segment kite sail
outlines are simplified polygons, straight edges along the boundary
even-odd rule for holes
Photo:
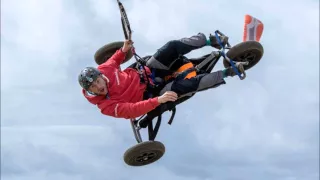
[[[259,42],[263,32],[264,26],[262,22],[258,19],[252,16],[247,14],[246,16],[245,14],[244,30],[243,37],[243,41],[248,41],[252,40],[257,41]]]

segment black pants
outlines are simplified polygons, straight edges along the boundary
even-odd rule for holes
[[[199,33],[190,37],[186,37],[178,40],[172,40],[168,42],[159,49],[157,51],[146,63],[147,66],[156,70],[156,76],[163,76],[168,74],[164,73],[171,70],[174,71],[176,70],[185,63],[179,56],[184,55],[192,51],[206,46],[206,37],[203,33]],[[203,75],[199,75],[193,78],[174,81],[166,85],[160,93],[160,95],[168,91],[172,91],[176,92],[180,96],[192,92],[197,91],[201,91],[225,83],[223,78],[222,71],[219,71]]]
[[[185,63],[179,56],[184,55],[192,51],[206,46],[206,37],[203,33],[199,33],[190,37],[186,37],[178,40],[172,40],[168,42],[157,51],[146,63],[148,67],[156,70],[156,76],[164,76],[168,70],[174,71],[178,68]],[[168,84],[160,91],[160,96],[167,91],[172,91],[176,92],[180,96],[185,96],[192,93],[201,91],[216,87],[222,84],[225,84],[223,77],[222,71],[218,71],[211,73],[198,75],[195,77],[188,79],[177,80],[173,81]],[[163,104],[159,106],[154,110],[148,113],[148,117],[150,120],[164,112],[173,108],[177,104],[182,101],[180,99],[176,102],[170,102]]]

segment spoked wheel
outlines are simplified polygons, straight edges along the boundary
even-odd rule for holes
[[[107,61],[116,51],[122,47],[124,42],[122,41],[116,41],[118,42],[113,42],[105,45],[98,49],[95,54],[94,56],[95,62],[99,65]],[[126,62],[132,58],[133,56],[132,52],[130,51],[128,52],[127,53],[125,59],[122,63],[122,64]]]
[[[244,62],[248,61],[249,63],[248,65],[244,65],[244,69],[246,70],[251,68],[259,62],[263,55],[264,51],[263,47],[259,42],[255,41],[244,41],[246,42],[242,42],[232,47],[226,54],[227,57],[236,62]],[[224,58],[223,63],[225,68],[229,67],[232,65],[225,59]]]
[[[140,143],[128,149],[124,154],[124,159],[125,163],[131,166],[141,166],[150,164],[158,160],[162,157],[165,152],[165,147],[161,142],[155,141],[146,141],[141,143]]]

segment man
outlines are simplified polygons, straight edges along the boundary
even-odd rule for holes
[[[98,106],[102,114],[118,118],[124,118],[126,119],[135,118],[151,112],[158,108],[158,113],[168,110],[168,107],[164,106],[160,108],[160,105],[164,105],[171,102],[175,102],[180,96],[190,92],[206,90],[206,89],[213,88],[225,83],[224,78],[230,76],[236,75],[231,67],[226,69],[203,75],[198,75],[194,77],[173,81],[165,86],[160,93],[160,96],[146,98],[145,93],[148,87],[146,83],[141,83],[139,71],[135,68],[129,67],[122,71],[119,66],[125,58],[126,53],[130,50],[133,42],[126,40],[122,48],[116,51],[111,58],[96,68],[88,67],[82,70],[78,78],[80,84],[82,88],[82,92],[86,99],[91,103]],[[152,56],[146,62],[145,70],[147,75],[151,75],[151,69],[155,69],[160,75],[162,71],[175,70],[185,63],[177,57],[184,55],[193,50],[207,46],[211,46],[220,50],[220,47],[215,36],[210,35],[208,39],[202,32],[195,35],[177,40],[172,40],[168,42],[163,46]],[[225,45],[229,37],[221,36],[220,38],[224,45]],[[240,63],[236,63],[236,66],[240,72],[243,72],[243,67]],[[152,81],[147,77],[143,77],[146,79]],[[150,115],[152,120],[154,115]]]

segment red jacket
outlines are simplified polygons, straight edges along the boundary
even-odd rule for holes
[[[121,63],[125,58],[125,53],[119,48],[112,57],[103,64],[99,65],[98,69],[106,76],[108,92],[108,96],[97,96],[88,94],[83,88],[82,92],[86,99],[93,104],[98,106],[101,111],[101,113],[107,115],[118,118],[124,118],[126,119],[135,118],[145,114],[154,109],[159,105],[157,97],[148,99],[149,100],[143,100],[143,95],[147,85],[140,83],[140,76],[137,70],[132,68],[126,68],[123,72],[120,68]],[[150,69],[146,68],[146,72],[150,73]]]

